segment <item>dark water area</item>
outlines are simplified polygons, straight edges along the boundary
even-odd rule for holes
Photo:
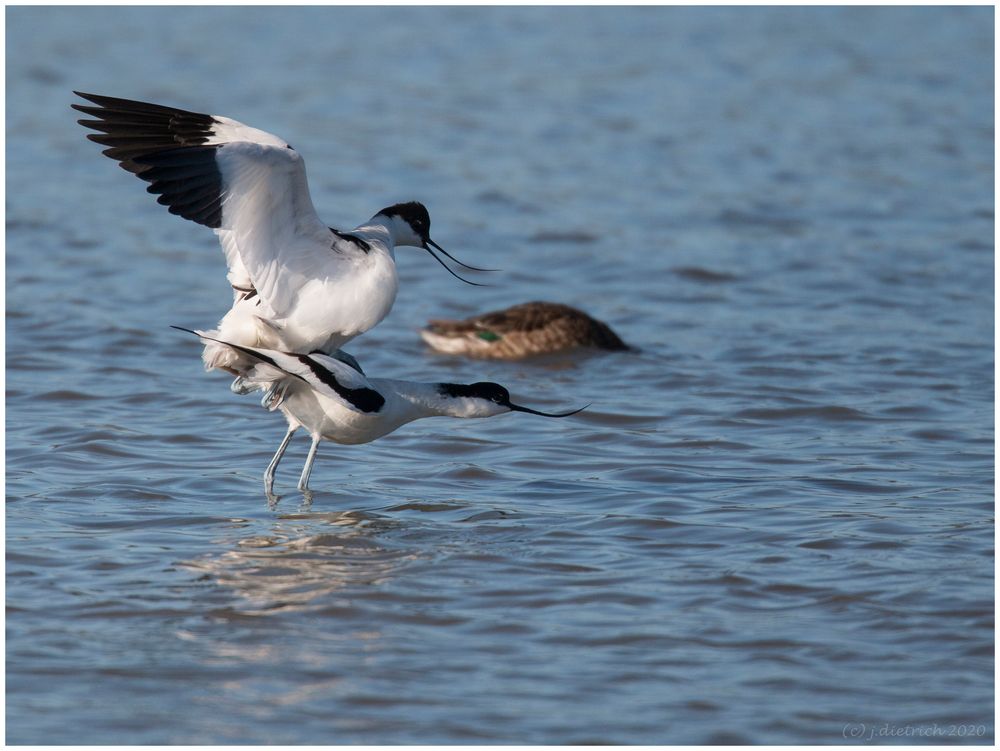
[[[19,8],[7,8],[6,443],[6,741],[17,744],[777,743],[992,743],[994,736],[994,233],[993,10],[989,8],[710,9],[632,8]],[[429,381],[500,381],[520,403],[551,411],[593,405],[565,421],[513,414],[486,420],[422,420],[368,446],[321,446],[309,501],[293,489],[308,442],[294,442],[277,477],[278,504],[267,506],[260,476],[285,430],[281,418],[228,391],[228,378],[202,372],[197,345],[167,326],[211,327],[230,302],[222,255],[210,231],[170,216],[76,126],[71,88],[225,114],[283,136],[305,156],[318,213],[332,226],[352,226],[394,201],[421,199],[431,210],[435,240],[470,264],[503,269],[483,289],[461,285],[420,252],[400,249],[401,294],[389,318],[348,347],[371,375]],[[610,324],[640,352],[554,355],[516,363],[473,361],[430,353],[415,332],[429,318],[464,316],[538,298],[577,305]]]

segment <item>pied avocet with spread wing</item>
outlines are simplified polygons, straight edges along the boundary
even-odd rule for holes
[[[430,239],[430,217],[424,205],[414,202],[397,204],[377,212],[370,220],[349,231],[334,230],[319,219],[309,194],[303,157],[281,138],[223,116],[202,114],[156,104],[75,92],[96,106],[73,104],[73,108],[95,118],[78,121],[84,126],[100,132],[87,138],[108,147],[103,153],[151,185],[147,187],[170,212],[213,229],[220,240],[229,269],[228,278],[234,290],[233,306],[210,335],[236,344],[289,351],[333,353],[346,342],[378,324],[390,311],[398,290],[394,248],[403,245],[423,248],[448,269],[433,249],[461,264]],[[221,368],[237,373],[254,364],[244,353],[208,340],[203,356],[207,368]]]

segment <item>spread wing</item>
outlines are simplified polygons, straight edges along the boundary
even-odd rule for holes
[[[147,188],[172,213],[214,229],[219,236],[230,270],[230,282],[239,287],[252,285],[278,316],[288,311],[300,286],[310,279],[334,276],[340,254],[330,252],[336,236],[319,220],[310,197],[303,159],[291,146],[278,137],[225,117],[202,114],[160,105],[76,92],[97,106],[73,104],[73,108],[97,119],[79,121],[82,125],[100,132],[87,138],[108,147],[103,153],[119,162],[123,168],[151,184]]]

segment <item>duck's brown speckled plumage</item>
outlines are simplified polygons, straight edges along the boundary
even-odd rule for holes
[[[583,346],[614,350],[630,349],[607,325],[574,308],[562,304],[536,301],[517,305],[503,310],[490,312],[463,320],[432,320],[421,332],[422,338],[433,348],[443,352],[484,358],[513,359]]]

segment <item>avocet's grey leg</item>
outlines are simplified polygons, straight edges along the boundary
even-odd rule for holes
[[[282,441],[267,468],[264,475],[265,490],[268,495],[272,495],[273,482],[276,469],[288,446],[293,435],[296,431],[298,427],[289,427]]]
[[[306,513],[310,511],[312,506],[314,495],[312,490],[307,489],[302,491],[302,502],[299,508],[299,513]]]
[[[308,491],[308,483],[312,468],[320,441],[320,435],[315,435],[311,446],[297,487],[301,491]]]

